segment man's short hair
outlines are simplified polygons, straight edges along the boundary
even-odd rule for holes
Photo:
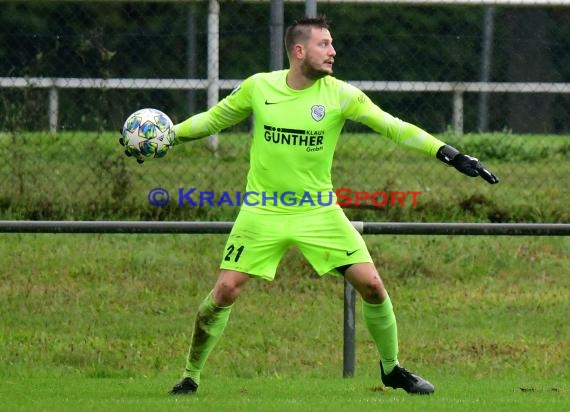
[[[311,32],[311,28],[329,29],[330,23],[325,16],[313,17],[315,18],[308,17],[304,17],[293,22],[286,30],[284,38],[284,43],[288,56],[294,45],[298,43],[304,43],[309,39]]]

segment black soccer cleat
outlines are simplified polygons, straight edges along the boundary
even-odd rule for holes
[[[381,379],[384,385],[395,389],[400,388],[411,394],[430,394],[434,392],[434,387],[431,383],[420,376],[411,373],[398,365],[387,375],[384,372],[381,361],[380,363]]]
[[[198,389],[198,385],[194,381],[192,378],[186,377],[176,384],[168,394],[175,395],[181,395],[192,394],[196,393]]]

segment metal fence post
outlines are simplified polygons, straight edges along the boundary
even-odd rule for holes
[[[317,15],[317,0],[306,0],[305,3],[305,13],[307,17],[316,17]]]
[[[346,280],[344,280],[344,304],[343,337],[343,377],[346,378],[353,377],[355,373],[355,361],[356,357],[355,352],[355,308],[356,292],[350,283]]]
[[[271,0],[270,23],[270,65],[269,70],[281,70],[283,67],[283,49],[284,13],[284,7],[283,0]]]
[[[207,57],[208,63],[207,67],[208,73],[208,79],[207,100],[209,108],[215,105],[219,99],[219,22],[220,8],[218,0],[209,0],[208,23],[208,36]],[[213,135],[208,138],[208,143],[213,152],[216,153],[218,149],[218,135]]]
[[[344,283],[344,299],[343,322],[343,377],[346,378],[353,377],[355,373],[355,369],[356,355],[355,351],[356,319],[356,292],[350,283],[345,278]],[[364,222],[352,222],[356,230],[361,234],[364,232]]]
[[[58,125],[59,99],[58,89],[54,86],[49,89],[49,111],[48,115],[49,123],[49,131],[53,133],[57,132]]]
[[[187,43],[186,50],[186,56],[187,72],[188,78],[192,79],[196,78],[197,68],[197,33],[196,20],[196,8],[194,4],[190,4],[187,12],[186,31],[186,39]],[[196,92],[193,88],[187,91],[187,106],[189,114],[194,114],[196,106]]]
[[[464,114],[463,113],[464,108],[463,107],[463,90],[455,90],[453,94],[453,130],[456,135],[462,135],[464,130],[463,123]]]
[[[487,7],[484,14],[483,25],[482,57],[481,64],[480,82],[485,83],[489,82],[490,78],[493,40],[495,7]],[[479,97],[478,110],[478,128],[479,132],[486,132],[488,128],[489,92],[482,92]]]

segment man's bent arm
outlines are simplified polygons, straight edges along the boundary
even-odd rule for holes
[[[195,115],[174,126],[175,138],[175,144],[198,139],[209,136],[229,127],[237,124],[247,118],[251,113],[251,91],[254,82],[252,78],[248,78],[228,96],[206,111]]]

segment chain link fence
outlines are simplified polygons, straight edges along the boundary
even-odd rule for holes
[[[207,139],[176,147],[163,159],[139,165],[123,156],[117,133],[127,115],[142,107],[160,108],[177,123],[224,97],[247,75],[286,66],[281,40],[284,25],[305,14],[304,2],[246,1],[106,1],[37,1],[2,2],[0,37],[0,174],[0,216],[4,219],[109,219],[228,220],[236,216],[237,206],[183,205],[178,200],[189,190],[236,193],[245,189],[251,121],[245,122],[220,134],[216,145]],[[570,191],[566,184],[570,170],[570,7],[556,1],[506,2],[419,2],[318,2],[318,12],[330,18],[336,51],[335,76],[361,87],[383,110],[421,127],[481,160],[503,180],[496,186],[460,175],[437,161],[410,152],[354,123],[347,123],[338,148],[332,176],[335,187],[372,193],[421,192],[413,203],[388,202],[380,208],[369,199],[345,205],[350,218],[368,220],[425,221],[567,222]],[[168,190],[171,201],[164,207],[150,206],[147,195],[156,186]]]

